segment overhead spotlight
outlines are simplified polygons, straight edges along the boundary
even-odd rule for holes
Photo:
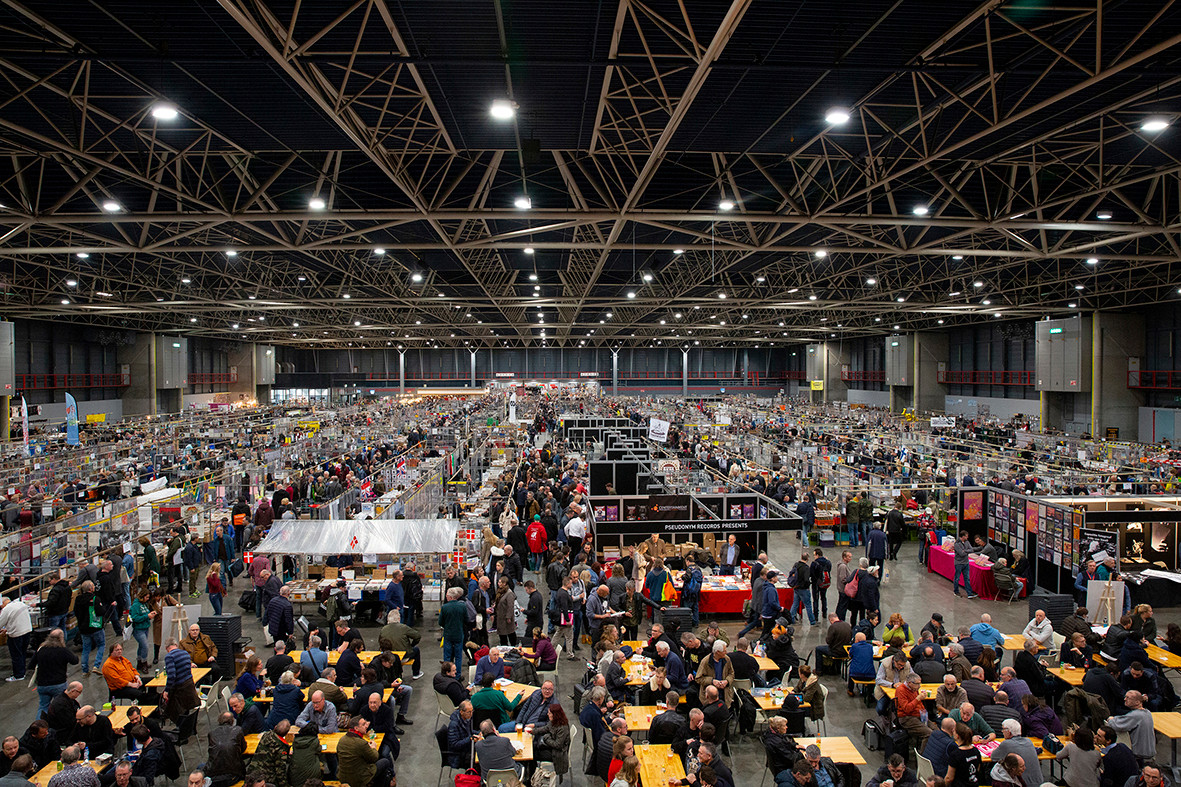
[[[1073,302],[1068,304],[1069,308],[1077,308],[1077,303],[1073,303]]]
[[[419,283],[423,281],[423,274],[416,272],[411,275],[411,280],[416,283]]]
[[[163,121],[170,121],[176,119],[179,114],[177,107],[169,102],[158,102],[151,108],[151,114],[155,119]]]
[[[958,255],[953,255],[952,258],[955,261],[959,261],[963,260],[963,255],[960,255],[956,254]]]
[[[1086,264],[1091,265],[1097,265],[1099,261],[1097,258],[1089,258],[1087,259],[1086,260]]]
[[[1096,218],[1100,220],[1108,220],[1112,219],[1113,215],[1112,211],[1108,209],[1102,209],[1096,212]]]
[[[374,249],[374,254],[377,256],[383,256],[387,251],[383,248],[379,247]]]
[[[917,205],[912,208],[912,213],[917,216],[924,216],[928,214],[929,210],[928,206],[924,205]]]
[[[1077,290],[1080,291],[1084,289],[1084,285],[1078,284],[1073,287]]]
[[[827,255],[827,251],[823,249],[819,249],[814,252],[814,256],[817,258],[825,258]]]
[[[238,323],[233,323],[231,326],[231,328],[236,330],[240,327]]]
[[[109,213],[116,213],[121,211],[122,207],[120,203],[114,200],[106,200],[101,205],[103,211]]]
[[[735,203],[728,199],[722,199],[718,204],[718,209],[724,212],[728,212],[734,209]]]
[[[612,312],[607,312],[604,316],[608,319],[612,318],[613,314]]]
[[[1151,117],[1144,120],[1141,125],[1141,130],[1150,133],[1157,133],[1162,131],[1169,127],[1170,123],[1167,119],[1160,117]]]
[[[306,277],[304,276],[300,276],[296,278],[298,282],[306,282]]]
[[[526,195],[515,197],[513,205],[520,210],[529,210],[532,206],[531,198]]]
[[[492,118],[501,121],[506,121],[514,118],[518,106],[516,102],[505,99],[498,99],[493,101],[490,107],[489,112]]]
[[[80,252],[75,255],[79,259],[86,259],[90,257],[89,253],[84,252]]]
[[[846,123],[850,120],[850,113],[847,108],[839,106],[835,106],[828,109],[825,115],[825,121],[830,125],[842,125]]]
[[[939,319],[936,323],[941,325],[944,324],[944,320],[943,319]]]
[[[300,323],[296,322],[293,322],[293,327],[297,328],[300,327]]]
[[[876,285],[877,281],[876,278],[870,278],[866,279],[866,284],[870,286]]]
[[[881,318],[879,317],[875,317],[875,322],[881,322]]]
[[[70,300],[68,299],[62,299],[61,302],[62,305],[68,305],[70,304]]]
[[[354,322],[354,326],[358,327],[361,325],[361,321],[359,320],[355,320]]]
[[[253,301],[257,299],[257,296],[252,294],[248,296],[248,299]]]
[[[811,294],[807,297],[809,301],[816,301],[819,297],[815,294]]]
[[[531,247],[525,247],[523,251],[525,255],[533,255],[534,253],[534,248],[530,246]]]
[[[724,291],[718,293],[717,296],[720,299],[724,299],[728,296],[727,295]]]
[[[893,330],[898,330],[900,329],[900,325],[895,324],[893,327]]]
[[[678,248],[673,250],[673,254],[675,255],[679,255],[683,254],[685,250],[681,248]]]
[[[976,281],[974,282],[973,283],[973,287],[976,288],[981,288],[985,285],[983,281]]]
[[[186,284],[190,284],[192,279],[188,277],[184,277],[181,279],[181,283]]]
[[[636,293],[633,291],[628,291],[626,295],[627,299],[633,299],[636,297]]]
[[[666,321],[662,319],[659,322],[660,325],[665,325],[666,323]]]
[[[531,293],[531,296],[536,298],[540,296],[540,294],[539,292],[535,290],[535,291]]]
[[[982,305],[987,306],[991,305],[991,300],[987,299],[983,299],[985,300],[982,300]]]
[[[896,298],[897,303],[902,303],[906,300],[905,296],[900,296]]]
[[[1002,313],[998,311],[999,312],[994,312],[994,317],[996,317],[998,318],[1002,316]]]
[[[682,314],[681,312],[678,312],[673,315],[677,319],[681,319],[683,315]]]
[[[351,298],[351,294],[347,293],[343,293],[341,297],[344,299],[349,299]]]
[[[195,323],[197,322],[197,318],[195,317],[190,317],[189,321],[191,322],[189,323]]]
[[[767,280],[765,276],[759,276],[757,277],[756,278],[756,282],[759,283],[763,283]]]
[[[949,292],[949,297],[954,297],[962,294],[961,291],[953,291]]]
[[[73,279],[67,279],[65,283],[66,283],[66,285],[70,287],[74,287],[78,284],[77,280]]]
[[[326,209],[326,201],[322,198],[317,196],[310,199],[307,206],[312,210],[320,211]]]

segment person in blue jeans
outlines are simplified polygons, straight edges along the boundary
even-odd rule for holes
[[[968,539],[969,535],[966,530],[960,530],[958,540],[953,544],[954,558],[953,591],[958,597],[959,593],[959,582],[962,575],[964,587],[968,598],[976,598],[977,594],[973,591],[970,581],[970,557],[976,550],[970,543]]]
[[[100,674],[105,648],[105,634],[104,627],[105,619],[101,602],[94,592],[94,581],[86,580],[82,584],[79,592],[75,599],[74,611],[77,622],[77,630],[82,643],[82,668],[84,677],[91,671],[89,657],[92,649],[95,653],[93,671]]]
[[[816,625],[817,621],[812,602],[811,587],[811,572],[809,562],[810,555],[806,550],[802,555],[801,560],[793,567],[790,578],[794,593],[789,622],[794,624],[797,618],[802,618],[802,612],[806,610],[810,625]]]
[[[153,613],[149,605],[149,593],[145,590],[141,590],[132,604],[130,613],[133,637],[138,644],[137,661],[137,669],[145,670],[148,665],[149,651],[148,638],[152,623]]]

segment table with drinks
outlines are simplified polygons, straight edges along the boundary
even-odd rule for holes
[[[162,670],[152,680],[145,684],[146,688],[161,690],[165,688],[167,683],[166,671]],[[192,676],[194,684],[198,683],[211,673],[211,668],[194,666],[192,668]]]
[[[640,764],[641,783],[647,787],[658,787],[669,784],[679,784],[686,774],[681,758],[673,752],[670,744],[656,744],[642,743],[634,745],[635,754]]]
[[[321,754],[336,754],[339,742],[347,733],[323,733],[319,735],[321,746]],[[246,756],[255,755],[261,734],[251,734],[245,736],[246,746]],[[384,739],[384,733],[377,733],[370,731],[366,737],[372,748],[379,750]],[[290,736],[296,731],[293,727]],[[285,740],[290,746],[290,741]]]
[[[46,787],[53,776],[63,769],[63,764],[59,761],[48,764],[34,774],[29,781],[38,787]],[[87,765],[93,769],[96,774],[100,773],[107,768],[112,760],[108,759],[101,762],[97,760],[92,760],[88,762],[79,764]]]
[[[254,703],[268,703],[273,701],[274,687],[265,687],[260,695],[254,698]],[[348,699],[352,699],[357,689],[353,687],[340,687],[342,692]],[[393,694],[395,688],[388,688],[383,691],[383,701],[388,702]],[[302,694],[305,700],[309,699],[310,686],[302,689]]]
[[[129,723],[128,714],[132,707],[136,707],[142,714],[144,718],[150,716],[156,711],[158,706],[152,705],[144,705],[136,706],[121,705],[112,707],[107,717],[111,724],[113,729],[117,732],[123,729]]]

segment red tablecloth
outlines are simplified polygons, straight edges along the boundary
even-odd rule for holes
[[[973,591],[984,598],[995,599],[999,596],[990,563],[986,568],[974,560],[970,564],[969,576]],[[928,573],[936,573],[945,577],[950,581],[954,576],[954,553],[940,546],[932,545],[928,553]],[[1028,588],[1024,578],[1017,578],[1023,585],[1022,598],[1026,595]]]
[[[699,604],[699,615],[728,615],[741,616],[744,602],[750,598],[750,592],[746,590],[722,590],[703,588],[700,593]],[[784,609],[788,609],[793,601],[794,593],[791,588],[778,588],[780,603]],[[679,591],[675,603],[679,606],[680,600]]]

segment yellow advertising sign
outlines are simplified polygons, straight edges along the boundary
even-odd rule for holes
[[[816,391],[820,391],[824,390],[824,380],[810,380],[811,390]]]
[[[319,430],[320,426],[320,421],[297,421],[296,425],[301,431],[310,432],[315,432]]]
[[[86,415],[86,423],[102,423],[106,421],[106,413],[93,413]]]

